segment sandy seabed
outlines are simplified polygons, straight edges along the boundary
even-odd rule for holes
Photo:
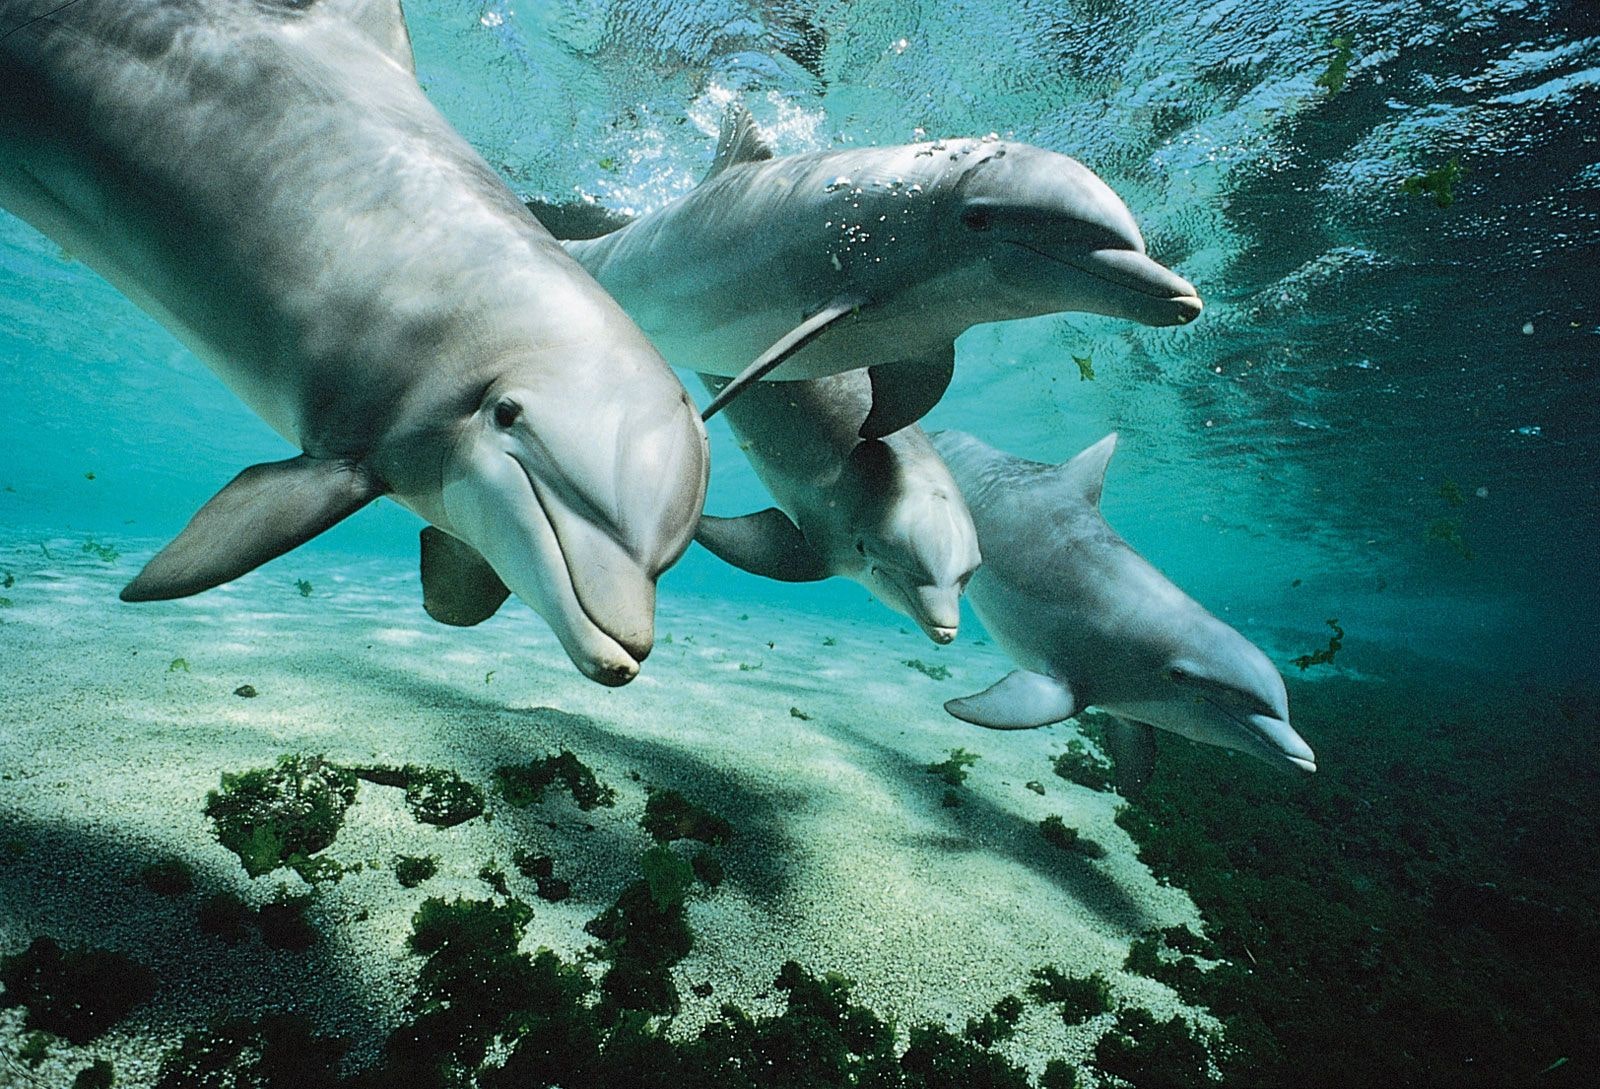
[[[1187,894],[1155,882],[1113,819],[1118,800],[1051,775],[1050,757],[1077,733],[1070,726],[1004,735],[948,718],[941,702],[986,687],[1010,668],[998,650],[966,636],[941,650],[886,611],[881,626],[672,593],[669,576],[658,607],[657,648],[634,684],[609,691],[582,678],[537,615],[513,601],[492,621],[469,631],[437,626],[422,612],[415,571],[400,561],[315,553],[289,557],[226,587],[183,601],[131,607],[115,597],[152,545],[115,541],[116,560],[85,551],[82,538],[0,541],[0,574],[13,576],[0,608],[0,954],[18,953],[36,936],[125,952],[156,971],[159,992],[111,1031],[81,1049],[62,1043],[33,1071],[14,1059],[23,1036],[21,1009],[0,1012],[0,1086],[64,1086],[94,1058],[113,1059],[120,1087],[152,1084],[163,1052],[219,1015],[298,1010],[369,1057],[401,1015],[421,960],[405,949],[412,917],[425,897],[491,897],[478,871],[493,859],[534,913],[524,944],[575,957],[594,942],[582,928],[632,879],[649,840],[638,824],[648,786],[673,787],[732,822],[736,838],[719,852],[728,880],[689,903],[695,950],[674,971],[685,1001],[674,1031],[691,1032],[729,1000],[753,1011],[782,1008],[771,981],[784,960],[854,978],[857,998],[902,1028],[931,1020],[958,1029],[1049,962],[1071,973],[1105,972],[1120,999],[1165,1014],[1186,1009],[1164,985],[1120,970],[1131,940],[1148,928],[1200,923]],[[319,886],[310,915],[323,937],[308,953],[267,949],[258,938],[230,948],[196,928],[200,897],[230,889],[256,905],[306,886],[286,869],[252,880],[216,838],[202,807],[224,773],[269,765],[286,753],[321,754],[336,762],[448,767],[486,791],[492,817],[441,830],[414,821],[399,792],[364,783],[328,856],[363,869]],[[569,748],[617,791],[616,806],[581,812],[564,793],[517,811],[492,792],[492,770]],[[1051,1008],[1030,1005],[1006,1054],[1037,1069],[1051,1056],[1083,1061],[1111,1016],[1068,1029]],[[553,855],[574,896],[547,905],[509,863],[519,848]],[[139,883],[141,868],[169,857],[194,867],[196,891],[165,899]],[[953,809],[941,803],[947,787],[925,768],[959,745],[979,755]],[[1093,861],[1046,844],[1036,825],[1054,813],[1108,850]],[[398,854],[437,854],[440,873],[417,889],[401,888],[391,867]],[[906,665],[908,658],[949,668],[940,682]]]

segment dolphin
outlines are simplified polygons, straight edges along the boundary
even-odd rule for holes
[[[731,378],[704,413],[707,419],[758,379],[807,380],[869,365],[874,399],[859,436],[880,439],[918,420],[942,395],[953,373],[955,338],[972,325],[1067,311],[1098,313],[1156,326],[1185,324],[1200,314],[1202,304],[1192,284],[1150,258],[1131,213],[1110,187],[1075,159],[1034,146],[991,138],[839,150],[774,158],[746,110],[735,105],[725,116],[717,154],[703,182],[686,196],[637,219],[582,206],[529,205],[633,317],[675,366]]]
[[[695,538],[719,557],[747,571],[786,581],[809,581],[837,575],[857,580],[888,606],[909,617],[936,643],[949,643],[958,632],[961,594],[981,560],[970,513],[947,467],[919,428],[909,427],[881,439],[860,440],[857,430],[872,406],[871,382],[864,369],[813,380],[760,383],[726,408],[727,418],[756,472],[780,506],[736,518],[703,517]],[[728,379],[702,376],[713,393]]]
[[[388,494],[485,562],[548,622],[578,669],[609,686],[628,682],[652,647],[656,578],[688,547],[703,504],[708,471],[705,435],[689,396],[641,331],[533,217],[424,96],[415,78],[407,30],[396,0],[0,0],[0,203],[70,250],[178,336],[301,454],[247,469],[219,492],[122,592],[129,602],[182,597],[228,581],[305,542],[379,496]],[[449,545],[424,556],[424,590],[445,616],[472,590]]]
[[[969,504],[985,561],[972,580],[967,595],[983,624],[1019,668],[983,692],[947,702],[944,709],[957,718],[994,729],[1026,729],[1061,721],[1095,705],[1122,721],[1107,737],[1123,774],[1137,782],[1148,775],[1154,748],[1152,726],[1204,743],[1240,751],[1284,768],[1315,771],[1314,752],[1289,724],[1286,690],[1281,676],[1260,650],[1181,591],[1139,555],[1104,521],[1099,508],[1106,467],[1117,442],[1115,432],[1058,467],[1012,457],[962,432],[946,431],[929,436],[952,472]]]

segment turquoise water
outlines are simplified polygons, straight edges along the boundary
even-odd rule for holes
[[[928,420],[1037,461],[1062,461],[1113,429],[1122,435],[1104,495],[1106,517],[1143,555],[1289,671],[1296,724],[1319,751],[1318,781],[1292,785],[1187,748],[1166,763],[1128,828],[1156,876],[1192,893],[1225,959],[1249,975],[1178,993],[1238,1031],[1244,1067],[1217,1060],[1233,1084],[1592,1084],[1598,1000],[1579,953],[1596,934],[1593,643],[1600,564],[1600,20],[1589,3],[1220,2],[1190,6],[1129,0],[846,2],[407,2],[420,82],[435,103],[521,196],[646,212],[691,189],[710,160],[724,106],[743,100],[781,154],[994,132],[1078,157],[1125,198],[1155,256],[1197,285],[1207,309],[1191,327],[1156,330],[1074,313],[973,329],[958,342],[955,383]],[[0,508],[8,570],[24,570],[36,542],[114,540],[131,556],[166,539],[240,467],[292,452],[162,328],[45,237],[0,215],[0,355],[6,381]],[[850,582],[785,587],[730,570],[695,545],[660,585],[675,610],[800,610],[817,624],[910,629]],[[379,559],[400,603],[419,523],[388,502],[374,505],[260,576],[286,582],[313,569],[318,585]],[[713,421],[710,513],[735,515],[771,505],[722,421]],[[938,652],[907,635],[887,653],[952,663],[984,635],[969,611],[958,644]],[[1299,674],[1288,661],[1325,645],[1330,617],[1347,633],[1336,663]],[[1462,169],[1446,204],[1413,184],[1453,162]],[[252,637],[295,630],[287,609]],[[1091,356],[1095,379],[1082,382],[1070,357]],[[26,945],[16,913],[4,953]],[[763,674],[736,677],[759,700]],[[28,718],[12,700],[6,725]]]

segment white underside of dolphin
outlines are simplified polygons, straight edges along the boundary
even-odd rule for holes
[[[986,690],[945,704],[951,715],[993,729],[1027,729],[1062,721],[1091,706],[1113,713],[1124,725],[1108,733],[1122,774],[1136,784],[1147,772],[1155,748],[1149,731],[1156,727],[1200,742],[1243,752],[1281,767],[1315,771],[1313,751],[1289,724],[1287,696],[1281,676],[1259,649],[1187,596],[1133,550],[1102,518],[1099,507],[1105,471],[1117,439],[1113,434],[1058,467],[1009,456],[964,433],[949,431],[930,436],[958,481],[972,514],[985,560],[968,588],[968,597],[987,630],[1020,668]]]
[[[220,584],[301,543],[385,493],[488,558],[498,576],[548,620],[574,662],[593,678],[615,685],[633,677],[653,638],[654,579],[687,547],[702,504],[707,473],[704,432],[681,385],[618,305],[566,254],[420,92],[398,0],[298,0],[294,3],[175,0],[0,0],[0,203],[61,243],[174,332],[301,454],[247,470],[221,491],[124,591],[127,600],[169,599]]]

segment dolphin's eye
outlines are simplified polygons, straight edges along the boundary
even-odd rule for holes
[[[856,550],[863,555],[865,554],[864,541],[858,540],[855,544]]]
[[[968,228],[975,231],[988,231],[992,224],[990,212],[980,208],[970,208],[962,213],[961,219],[964,225]]]
[[[1174,668],[1169,671],[1170,679],[1177,683],[1186,683],[1191,679],[1189,674],[1180,668]]]
[[[502,429],[507,429],[513,426],[519,418],[521,413],[521,405],[514,401],[509,399],[502,399],[496,405],[494,411],[495,424]]]

